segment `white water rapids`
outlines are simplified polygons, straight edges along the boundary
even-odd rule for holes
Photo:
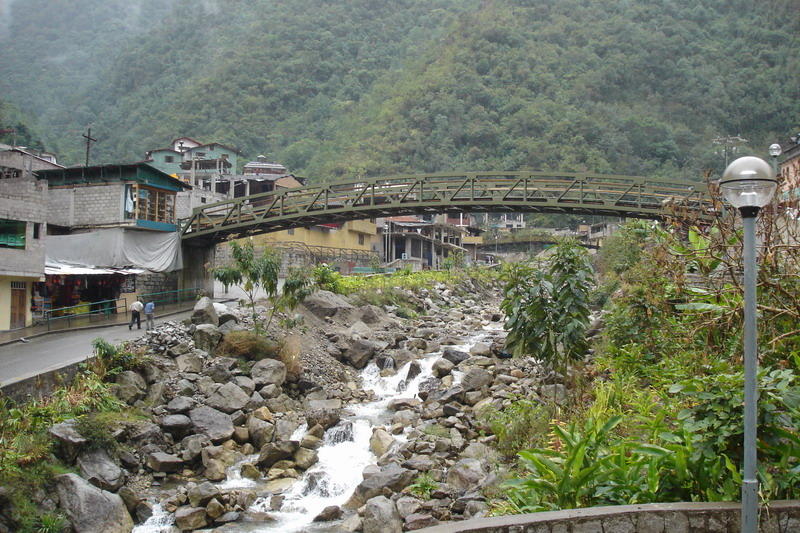
[[[374,426],[389,425],[392,413],[386,408],[392,399],[416,397],[420,384],[432,376],[432,366],[443,355],[440,350],[416,359],[422,372],[406,383],[406,377],[411,363],[406,363],[394,375],[383,377],[376,363],[371,361],[361,374],[362,388],[373,391],[377,399],[366,403],[348,406],[340,422],[325,432],[322,446],[317,450],[319,461],[305,472],[283,495],[284,501],[279,511],[270,511],[270,499],[260,498],[251,506],[251,510],[265,512],[275,519],[271,522],[238,522],[226,525],[225,531],[231,533],[322,531],[331,528],[331,523],[312,524],[312,520],[327,506],[344,504],[362,480],[365,467],[376,464],[377,457],[371,452],[369,442]],[[133,529],[133,533],[164,533],[172,531],[173,517],[155,505],[153,516],[143,524]],[[262,483],[241,477],[240,468],[242,464],[255,461],[256,455],[247,457],[228,469],[228,478],[217,485],[221,490],[258,487]],[[468,352],[473,345],[486,337],[486,332],[471,336],[464,344],[447,347]],[[305,423],[292,436],[292,440],[300,440],[306,430]],[[452,371],[454,385],[460,381],[462,372]],[[405,435],[394,435],[396,441],[406,441]],[[495,329],[494,324],[484,329]]]

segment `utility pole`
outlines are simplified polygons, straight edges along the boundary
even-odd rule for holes
[[[90,152],[90,148],[91,142],[96,142],[98,139],[91,137],[91,128],[87,128],[87,133],[81,136],[86,139],[85,167],[88,167],[89,163]]]
[[[737,154],[738,146],[748,143],[749,141],[737,135],[738,136],[723,136],[712,139],[712,144],[719,145],[722,147],[722,152],[725,162],[725,169],[728,166],[729,156]]]

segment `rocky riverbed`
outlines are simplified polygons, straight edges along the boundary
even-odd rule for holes
[[[136,341],[152,358],[140,371],[125,371],[116,376],[115,394],[147,414],[148,420],[121,421],[111,430],[121,445],[119,453],[85,448],[86,440],[71,421],[50,428],[63,454],[81,473],[58,476],[55,494],[42,495],[40,505],[61,508],[77,531],[150,533],[201,530],[225,532],[360,531],[367,533],[414,530],[444,521],[482,516],[487,510],[485,490],[502,481],[504,466],[497,460],[479,413],[486,407],[500,408],[517,395],[561,395],[560,385],[541,385],[539,366],[531,359],[509,359],[503,351],[504,333],[495,293],[468,283],[457,292],[442,285],[410,295],[422,311],[416,319],[399,318],[392,307],[356,306],[342,296],[320,290],[308,298],[292,319],[300,325],[276,333],[290,338],[282,344],[283,356],[256,361],[215,355],[225,336],[250,327],[249,310],[227,309],[206,299],[199,301],[190,324],[168,323]],[[428,483],[428,490],[419,491],[420,479]],[[285,350],[297,352],[287,361]]]

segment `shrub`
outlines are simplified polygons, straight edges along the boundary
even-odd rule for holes
[[[259,335],[253,331],[233,331],[226,334],[217,349],[217,353],[224,356],[254,360],[260,360],[266,358],[278,358],[280,351],[280,344],[273,339]]]
[[[405,491],[419,498],[426,499],[430,499],[432,492],[437,489],[439,485],[429,473],[422,473],[417,476],[412,484],[406,487]]]
[[[281,340],[279,351],[280,360],[285,364],[287,371],[287,376],[291,382],[299,378],[303,370],[301,358],[301,353],[302,349],[301,342],[301,338],[297,335],[288,335]]]
[[[482,410],[479,415],[483,422],[497,438],[495,445],[498,451],[507,458],[514,458],[518,452],[524,449],[544,444],[548,432],[552,409],[531,399],[522,398],[514,401],[508,406],[501,410],[497,410],[491,407]]]

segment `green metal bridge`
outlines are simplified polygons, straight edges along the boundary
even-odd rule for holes
[[[224,240],[230,238],[312,225],[378,217],[447,212],[524,212],[565,213],[658,219],[669,217],[708,217],[714,209],[706,184],[686,181],[653,179],[645,177],[571,173],[525,172],[466,172],[398,176],[331,183],[276,191],[237,198],[196,208],[190,217],[180,221],[180,231],[186,244],[198,244]]]

